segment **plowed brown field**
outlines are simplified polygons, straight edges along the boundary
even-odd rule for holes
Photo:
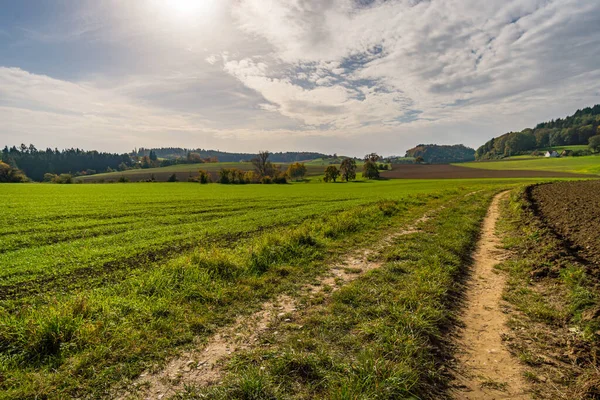
[[[600,179],[591,181],[561,182],[536,186],[530,189],[530,198],[537,212],[548,226],[565,239],[580,256],[600,267]]]

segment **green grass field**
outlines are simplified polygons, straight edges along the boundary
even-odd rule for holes
[[[429,211],[446,205],[449,215],[439,221],[454,228],[439,228],[448,237],[441,242],[420,241],[425,248],[405,248],[399,243],[399,251],[416,256],[415,273],[429,265],[441,268],[447,264],[430,264],[438,248],[447,248],[448,272],[434,289],[437,293],[455,278],[456,257],[463,257],[475,237],[476,227],[493,192],[521,184],[526,180],[393,180],[339,184],[252,185],[203,185],[191,183],[154,183],[95,185],[6,184],[1,186],[0,235],[0,360],[0,398],[113,398],[115,390],[186,346],[205,340],[217,329],[257,309],[264,302],[281,293],[293,294],[298,288],[328,270],[332,257],[370,244],[390,231],[397,231]],[[429,375],[433,349],[411,353],[415,362],[398,364],[416,377]],[[432,310],[445,299],[436,294],[422,314],[423,323],[431,324],[440,316]],[[411,379],[398,383],[398,393],[409,393]],[[433,290],[423,269],[422,295]],[[457,222],[465,212],[473,214],[464,227]],[[368,397],[377,392],[376,387],[359,392]],[[364,282],[370,292],[379,284]],[[399,291],[393,296],[416,295]],[[386,324],[383,316],[372,323]]]
[[[589,145],[569,145],[567,146],[557,146],[551,147],[541,148],[537,150],[539,154],[538,156],[532,156],[531,154],[527,154],[508,157],[505,159],[510,160],[518,160],[533,159],[537,159],[543,157],[546,151],[555,151],[560,154],[563,150],[578,151],[585,151],[589,150]]]
[[[0,213],[2,243],[0,248],[2,312],[0,316],[0,370],[4,377],[0,386],[9,397],[49,396],[55,394],[99,393],[120,379],[140,372],[146,362],[164,357],[168,349],[187,342],[194,336],[227,319],[225,311],[247,306],[285,285],[270,282],[277,266],[309,262],[324,249],[304,248],[297,243],[292,229],[307,229],[325,246],[356,231],[372,229],[386,218],[376,212],[378,203],[386,199],[394,201],[406,214],[420,208],[435,197],[447,197],[476,188],[497,185],[477,182],[438,182],[379,182],[330,185],[234,186],[187,184],[61,185],[3,185],[0,197],[5,206]],[[292,254],[270,254],[276,240]],[[190,285],[187,289],[171,290],[182,285]],[[290,275],[302,275],[302,267]]]
[[[561,152],[565,150],[576,151],[582,151],[589,150],[589,146],[587,145],[568,145],[564,146],[556,146],[544,148],[539,149],[538,151],[542,152],[549,151],[556,151],[560,153]]]
[[[494,161],[474,162],[455,164],[454,165],[473,168],[499,170],[539,170],[550,171],[567,172],[596,175],[600,174],[600,156],[592,156],[551,158],[540,158],[516,160],[504,161]]]

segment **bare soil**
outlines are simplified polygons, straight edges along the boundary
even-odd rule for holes
[[[599,182],[559,182],[547,185],[528,187],[524,194],[520,219],[510,222],[525,226],[524,230],[511,228],[506,232],[513,243],[511,260],[526,261],[512,272],[518,280],[511,282],[507,295],[530,291],[534,309],[522,312],[511,312],[509,325],[512,331],[506,341],[511,350],[526,364],[528,383],[536,399],[567,400],[600,399],[600,371],[598,362],[600,330],[594,336],[584,335],[582,328],[600,319],[600,308],[594,298],[589,305],[572,296],[589,290],[593,293],[598,293],[600,286],[598,267],[583,257],[593,257],[592,246],[583,253],[576,251],[573,236],[569,239],[557,232],[572,222],[574,231],[576,224],[585,225],[584,217],[594,213],[578,200],[581,191],[596,190]],[[586,269],[590,272],[574,292],[560,276],[569,268]],[[540,308],[539,304],[547,304],[549,309],[555,310],[549,317],[542,314],[547,308]],[[574,307],[586,307],[580,316]],[[520,309],[519,300],[517,296],[515,305]],[[535,300],[539,295],[544,301]]]
[[[462,317],[464,325],[459,346],[457,376],[458,386],[454,394],[457,399],[526,399],[530,398],[526,393],[526,386],[523,380],[523,370],[517,359],[513,357],[506,347],[503,339],[507,320],[503,310],[502,294],[505,284],[505,277],[493,268],[506,256],[499,250],[500,240],[495,233],[495,228],[499,215],[499,201],[509,192],[503,192],[494,198],[483,224],[481,236],[476,248],[471,280],[467,287],[466,300],[466,308]]]
[[[423,165],[415,164],[399,164],[392,166],[392,171],[384,171],[380,173],[381,177],[391,179],[457,179],[494,178],[524,178],[547,177],[589,177],[589,175],[584,175],[571,173],[547,171],[523,170],[489,170],[464,167],[446,164]]]
[[[594,264],[596,271],[600,266],[600,180],[587,181],[560,182],[532,187],[529,192],[529,199],[537,215],[557,234],[569,244],[572,250],[587,261]]]

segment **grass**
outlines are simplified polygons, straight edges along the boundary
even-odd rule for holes
[[[558,146],[543,148],[539,149],[540,152],[551,151],[556,151],[560,153],[564,150],[578,151],[582,151],[589,150],[589,146],[587,145],[567,145],[563,146]]]
[[[291,323],[278,326],[262,342],[267,345],[238,355],[226,366],[229,371],[222,384],[206,389],[189,387],[178,398],[274,399],[279,398],[309,399],[358,399],[443,398],[450,377],[442,368],[448,354],[448,332],[456,317],[455,313],[469,256],[478,235],[480,224],[486,212],[492,192],[488,190],[465,198],[459,198],[447,203],[435,218],[427,222],[421,232],[398,238],[383,255],[384,266],[361,277],[327,297],[305,299],[305,311]]]
[[[506,161],[473,162],[456,164],[453,165],[472,168],[498,170],[534,170],[547,171],[568,172],[584,174],[592,174],[596,175],[600,174],[600,156],[593,155],[591,156],[552,158],[540,158]]]
[[[544,157],[544,153],[548,151],[557,151],[560,155],[564,150],[575,151],[588,151],[590,150],[588,145],[567,145],[563,146],[557,146],[541,148],[537,149],[539,156],[533,156],[530,154],[521,155],[508,157],[509,160],[520,159],[536,159],[542,157]]]
[[[470,196],[469,201],[456,202],[467,193],[481,191],[488,193],[520,183],[514,180],[466,180],[412,181],[408,180],[306,185],[204,185],[188,183],[89,185],[6,184],[2,186],[0,218],[0,282],[0,398],[30,398],[113,397],[115,388],[182,349],[209,337],[216,329],[256,310],[262,303],[284,292],[293,294],[297,288],[325,271],[331,258],[356,246],[366,246],[389,229],[397,229],[443,203],[454,205],[431,228],[437,233],[396,245],[395,259],[380,274],[373,274],[361,285],[336,294],[342,316],[347,310],[354,323],[364,320],[366,332],[388,329],[381,319],[366,323],[379,306],[368,298],[373,296],[401,322],[408,309],[425,313],[404,329],[419,329],[418,337],[398,337],[419,342],[396,356],[424,353],[424,368],[430,368],[433,341],[439,339],[441,326],[450,318],[448,295],[460,271],[459,259],[470,245],[489,195]],[[398,372],[393,364],[410,362],[410,357],[403,361],[382,359],[372,368],[382,368],[391,380]],[[240,390],[259,392],[265,389],[250,374]],[[339,345],[352,342],[352,331],[336,331],[335,318],[325,323],[341,335]],[[348,390],[357,391],[360,377],[347,382]],[[368,356],[356,374],[369,374]],[[350,311],[364,299],[366,307],[359,314]],[[406,266],[399,257],[422,254],[422,259],[408,259]],[[418,375],[419,382],[433,382],[439,378]]]
[[[388,198],[397,200],[409,195],[425,194],[455,187],[457,182],[449,181],[388,181],[338,184],[268,186],[250,185],[245,186],[203,185],[188,183],[123,184],[105,185],[3,185],[0,199],[4,206],[0,211],[0,264],[4,266],[0,271],[0,295],[7,286],[23,284],[33,280],[41,281],[59,279],[67,274],[95,275],[109,269],[138,268],[148,261],[163,259],[192,247],[212,246],[215,242],[233,244],[239,239],[273,227],[293,224]],[[467,185],[481,184],[475,181],[457,183]]]

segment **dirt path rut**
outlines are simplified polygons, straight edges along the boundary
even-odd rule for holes
[[[142,374],[125,393],[115,396],[118,400],[141,399],[168,399],[188,386],[203,387],[219,381],[223,376],[222,364],[235,353],[256,346],[259,339],[268,329],[276,329],[278,324],[290,321],[289,317],[297,313],[299,305],[297,300],[286,295],[281,295],[271,302],[262,305],[261,310],[249,316],[240,316],[231,326],[225,327],[215,334],[209,341],[170,360],[162,370],[153,373],[148,371]],[[328,273],[316,280],[315,284],[307,284],[299,290],[299,297],[303,293],[309,296],[329,295],[369,271],[380,267],[382,262],[369,260],[371,255],[379,253],[386,247],[391,245],[396,238],[418,232],[421,226],[445,206],[430,211],[402,230],[390,234],[372,248],[359,250],[332,265]],[[326,293],[323,289],[327,287],[332,289]]]
[[[503,342],[503,333],[509,329],[505,325],[507,318],[502,309],[503,305],[502,294],[506,282],[503,274],[494,269],[495,265],[502,261],[504,256],[503,251],[499,249],[500,240],[495,233],[495,228],[499,215],[499,203],[509,192],[504,192],[495,196],[484,220],[481,235],[475,253],[471,281],[468,287],[466,297],[467,305],[462,319],[465,325],[459,345],[460,349],[457,358],[458,363],[457,374],[458,387],[453,395],[457,399],[479,400],[520,399],[531,399],[526,393],[526,386],[523,379],[523,370],[517,359],[510,354]]]

